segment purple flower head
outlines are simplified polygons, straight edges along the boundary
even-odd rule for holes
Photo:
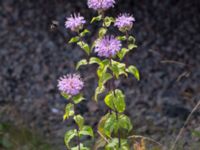
[[[110,36],[105,36],[101,39],[97,41],[95,45],[95,50],[93,51],[97,52],[97,55],[101,57],[103,56],[104,57],[108,57],[106,58],[112,57],[116,55],[119,50],[120,52],[121,46],[122,46],[121,41],[120,41],[113,36],[112,35]]]
[[[116,0],[88,0],[88,7],[98,11],[102,10],[106,10],[110,8],[110,7],[114,7],[115,1]]]
[[[133,25],[134,20],[135,22],[135,18],[134,17],[130,15],[125,13],[126,14],[121,14],[117,17],[114,25],[118,27],[120,31],[125,32],[131,30],[131,29]]]
[[[77,32],[83,28],[83,26],[86,22],[84,18],[85,17],[80,16],[80,14],[74,14],[70,16],[70,18],[69,16],[65,22],[65,27],[71,29],[72,31],[76,31]]]
[[[69,95],[73,95],[72,96],[79,94],[82,89],[84,85],[83,81],[81,80],[80,75],[76,74],[69,74],[66,76],[61,77],[58,81],[58,88],[60,91]]]

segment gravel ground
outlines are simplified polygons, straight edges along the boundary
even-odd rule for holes
[[[200,98],[200,51],[200,2],[197,0],[189,1],[185,0],[179,1],[170,0],[163,2],[156,0],[149,1],[147,0],[126,0],[126,3],[119,0],[119,4],[110,13],[115,14],[120,11],[127,11],[134,14],[136,21],[133,32],[137,40],[138,48],[127,57],[127,63],[136,65],[139,69],[141,73],[141,81],[137,82],[134,78],[123,79],[119,84],[125,92],[128,106],[127,112],[133,120],[135,132],[144,135],[150,136],[165,144],[167,139],[171,140],[177,133],[189,113]],[[0,46],[0,112],[4,113],[0,119],[12,121],[16,124],[25,124],[31,128],[36,129],[53,140],[53,144],[58,146],[59,149],[63,149],[63,134],[70,122],[62,122],[62,117],[65,101],[59,94],[56,87],[58,77],[69,72],[74,71],[74,63],[85,56],[79,48],[65,44],[73,34],[67,31],[64,27],[64,19],[72,12],[79,11],[83,14],[86,14],[86,18],[91,18],[93,14],[87,9],[86,0],[75,2],[71,0],[42,0],[38,1],[24,0],[8,0],[4,1],[0,1]],[[93,104],[87,102],[80,105],[80,112],[85,114],[88,118],[87,122],[93,125],[97,123],[96,117],[102,116],[101,103],[99,108],[92,110],[88,108]],[[86,88],[94,88],[95,82],[95,74],[87,74],[93,71],[95,67],[81,69],[84,78],[87,83]],[[199,120],[199,113],[196,113],[195,120],[190,123],[190,129],[198,128]],[[53,31],[49,28],[53,20],[57,20],[60,25]],[[88,91],[85,91],[88,100],[92,93]],[[186,140],[190,139],[190,134],[185,133]]]

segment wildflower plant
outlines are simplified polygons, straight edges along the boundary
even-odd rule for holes
[[[80,14],[74,14],[70,17],[66,19],[65,26],[78,35],[69,39],[69,43],[75,43],[88,55],[86,59],[83,59],[77,62],[76,68],[77,70],[84,65],[98,64],[98,67],[96,71],[98,78],[98,85],[96,88],[93,99],[97,102],[99,94],[105,94],[104,102],[107,107],[107,113],[100,120],[98,124],[97,131],[99,135],[95,149],[102,148],[109,150],[128,150],[132,148],[128,141],[128,137],[129,133],[132,129],[132,124],[130,119],[124,112],[126,108],[125,97],[124,93],[115,84],[115,80],[119,80],[120,76],[128,77],[128,74],[132,74],[138,81],[140,79],[139,72],[137,68],[133,65],[129,66],[123,62],[125,55],[138,46],[135,45],[135,38],[128,33],[132,29],[135,19],[130,15],[125,13],[119,15],[116,19],[110,16],[106,16],[106,10],[114,6],[116,2],[113,0],[88,0],[88,7],[98,12],[98,16],[92,18],[90,24],[99,23],[102,25],[98,30],[98,36],[92,44],[90,45],[84,40],[90,32],[88,29],[84,28],[85,20]],[[69,102],[66,106],[63,118],[65,120],[71,118],[73,118],[76,124],[76,128],[66,132],[65,137],[65,143],[68,149],[76,150],[74,149],[83,150],[94,149],[85,146],[81,141],[82,136],[89,136],[94,137],[93,128],[84,124],[84,119],[81,115],[76,113],[76,105],[84,100],[83,94],[81,93],[84,83],[78,74],[69,74],[69,75],[62,77],[58,80],[58,88],[62,94]],[[120,31],[121,35],[109,35],[109,28],[115,29]],[[77,146],[71,146],[72,142],[71,142],[75,137],[77,140]],[[91,54],[95,55],[97,57],[91,57]]]

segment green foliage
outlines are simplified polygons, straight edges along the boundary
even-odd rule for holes
[[[69,118],[69,117],[74,115],[74,105],[70,103],[66,105],[65,110],[65,114],[63,116],[63,120],[65,120]]]
[[[77,41],[77,45],[79,45],[89,56],[90,52],[90,48],[88,44],[83,41],[79,41],[78,43]]]
[[[137,80],[140,80],[140,76],[139,71],[135,66],[132,65],[130,66],[125,70],[128,72],[134,75]]]
[[[104,36],[107,32],[107,28],[102,27],[101,29],[100,27],[99,34],[99,38],[105,37]]]
[[[86,34],[90,33],[90,31],[86,29],[80,33],[80,37],[84,37]]]
[[[102,19],[102,15],[100,15],[96,17],[93,17],[90,23],[96,22],[97,21],[101,21]]]
[[[80,144],[80,150],[90,150],[90,149],[86,147],[81,143]],[[69,150],[79,150],[79,146],[74,146],[76,147],[73,147]]]
[[[72,139],[76,136],[77,136],[77,133],[76,129],[74,129],[67,131],[65,134],[65,138],[64,139],[65,145],[66,145],[68,149],[70,149],[70,145],[69,144]]]
[[[61,93],[62,96],[67,100],[71,98],[71,96],[65,93]]]
[[[121,139],[121,146],[119,149],[118,144],[118,139],[116,138],[114,138],[110,140],[112,141],[108,142],[110,143],[106,145],[105,150],[130,150],[130,148],[126,139]]]
[[[80,66],[87,65],[88,63],[86,59],[83,59],[79,61],[76,66],[76,70],[78,70]]]
[[[104,100],[106,105],[112,109],[112,110],[117,111],[121,113],[122,112],[124,112],[126,105],[125,107],[125,103],[124,96],[121,90],[117,89],[114,91],[112,91],[106,96]]]
[[[79,103],[85,99],[82,95],[83,94],[79,94],[77,95],[72,98],[72,99],[75,104],[78,104]]]
[[[72,37],[69,42],[70,43],[75,43],[79,41],[80,40],[79,36],[74,36],[76,37]]]
[[[79,133],[80,135],[84,135],[94,137],[94,134],[92,128],[89,126],[83,126],[80,131]]]
[[[127,76],[126,69],[126,65],[123,63],[118,62],[113,60],[111,60],[111,65],[109,67],[112,71],[116,78],[118,79],[120,75],[125,74],[123,75]]]
[[[126,36],[117,36],[117,39],[121,41],[125,41],[126,40]]]
[[[112,17],[105,17],[104,20],[103,24],[105,27],[109,27],[111,24],[112,23],[116,20]]]
[[[130,50],[126,48],[122,48],[117,54],[117,56],[118,56],[121,61]]]
[[[80,130],[81,128],[82,130],[84,123],[84,118],[80,115],[76,115],[75,117],[74,115],[74,120],[78,126]]]
[[[94,63],[99,64],[101,63],[101,60],[98,58],[96,57],[91,57],[89,61],[89,64],[96,64]]]

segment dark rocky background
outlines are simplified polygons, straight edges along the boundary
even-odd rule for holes
[[[52,144],[57,146],[58,149],[63,149],[63,135],[66,129],[72,125],[70,122],[63,122],[62,118],[65,102],[57,90],[57,79],[64,74],[74,71],[75,62],[84,57],[84,53],[77,47],[65,44],[73,34],[64,28],[65,17],[73,13],[78,11],[88,19],[97,14],[93,11],[88,9],[86,4],[86,0],[40,0],[36,1],[32,0],[1,0],[0,3],[0,105],[0,121],[8,121],[19,126],[23,125],[28,127],[32,130],[40,132],[43,136],[49,138]],[[185,119],[200,98],[200,4],[199,0],[168,0],[164,1],[156,0],[118,0],[116,7],[108,12],[116,16],[120,12],[127,12],[132,13],[136,19],[134,26],[133,33],[137,41],[138,48],[127,57],[127,63],[136,65],[139,69],[141,73],[141,81],[137,82],[134,78],[124,79],[118,83],[126,94],[127,106],[127,113],[131,116],[134,126],[134,132],[138,134],[150,136],[166,145],[171,142],[179,130],[183,125]],[[79,106],[81,113],[88,117],[87,122],[94,126],[97,122],[97,118],[104,114],[101,107],[98,108],[92,103],[85,102]],[[90,89],[96,87],[94,66],[88,68],[84,66],[81,70],[86,83],[86,88]],[[186,142],[192,139],[190,132],[193,129],[199,128],[199,114],[196,113],[188,128],[189,133],[184,134],[183,138]],[[52,31],[50,28],[53,20],[59,21],[58,27]],[[91,100],[92,90],[84,91],[89,102]],[[95,34],[96,28],[89,27]],[[88,109],[92,107],[95,109]]]

